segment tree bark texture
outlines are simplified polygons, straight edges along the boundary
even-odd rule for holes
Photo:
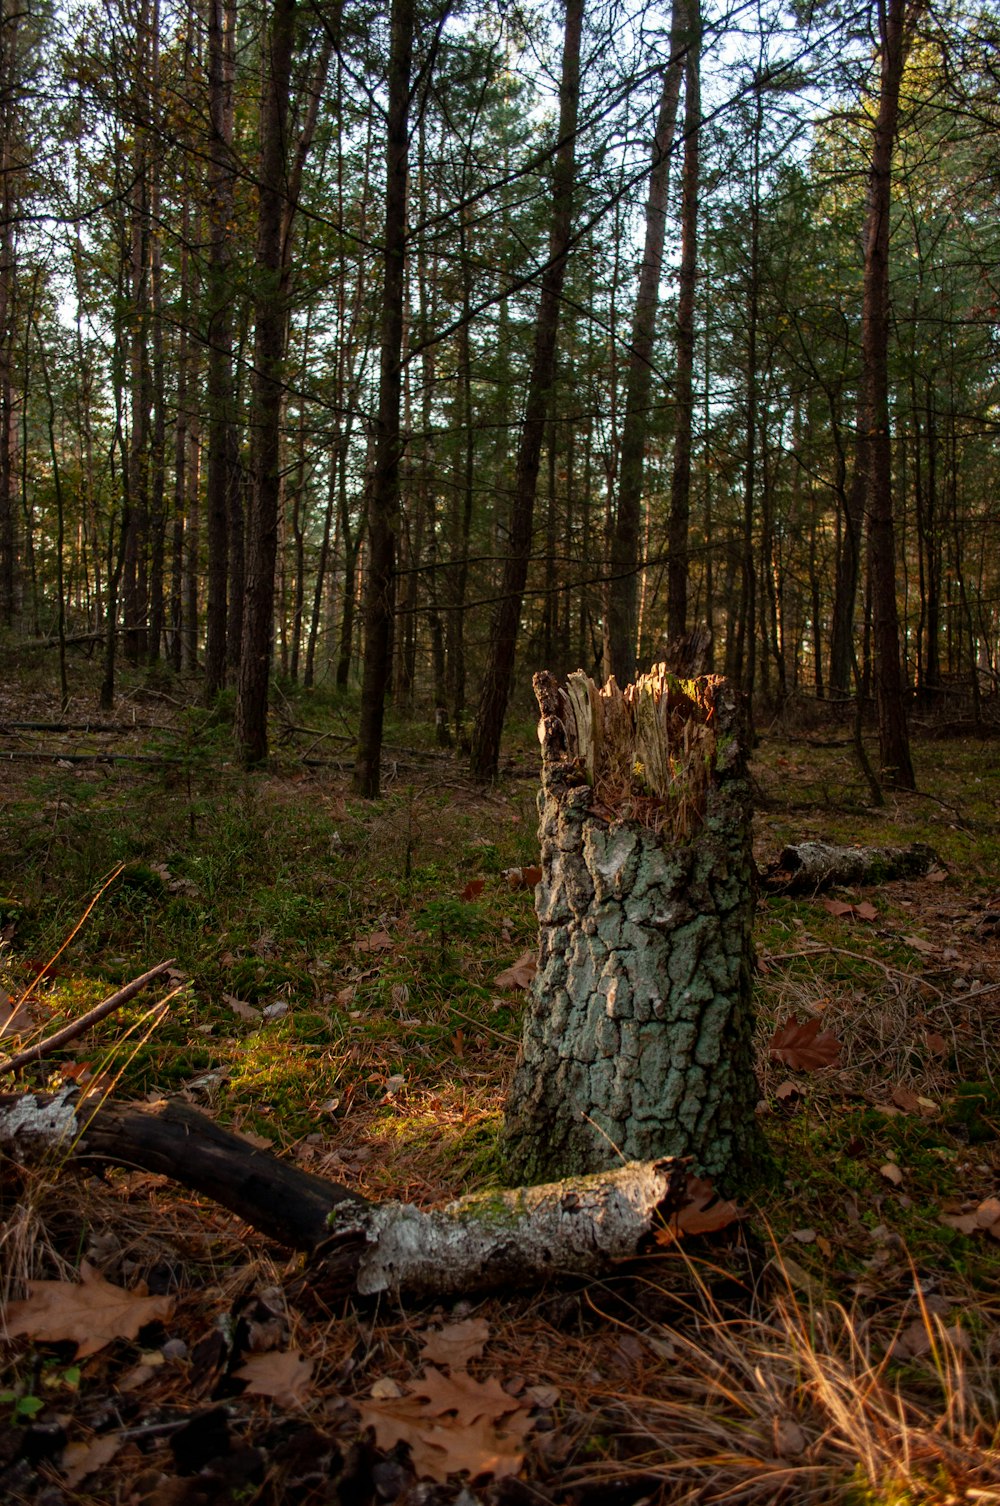
[[[211,142],[208,167],[209,205],[209,254],[206,278],[208,437],[206,497],[207,571],[205,666],[205,697],[210,701],[225,683],[228,614],[229,524],[238,466],[234,395],[232,249],[235,166],[233,158],[233,100],[236,14],[234,0],[208,0],[208,77]]]
[[[694,388],[695,307],[699,200],[701,111],[700,75],[701,20],[698,0],[691,0],[691,33],[685,65],[684,155],[681,218],[681,250],[678,274],[678,304],[676,330],[675,429],[668,536],[667,643],[672,646],[684,638],[687,629],[689,564],[687,551],[690,514]]]
[[[528,392],[517,456],[509,538],[499,605],[492,625],[487,661],[472,740],[471,771],[475,778],[488,781],[497,775],[501,736],[512,687],[517,637],[531,551],[535,498],[543,438],[549,414],[556,366],[556,346],[563,281],[570,244],[575,173],[575,147],[580,87],[580,57],[584,7],[583,0],[566,0],[560,100],[559,141],[553,172],[552,216],[548,263],[543,275]]]
[[[394,604],[396,536],[399,510],[401,445],[400,418],[405,292],[405,261],[407,230],[407,185],[412,56],[415,25],[414,0],[393,0],[391,15],[391,50],[389,62],[383,290],[380,341],[380,374],[375,467],[368,517],[369,548],[365,602],[365,645],[359,735],[353,782],[356,793],[371,799],[379,796],[385,698],[391,675],[391,644]]]
[[[508,1107],[506,1137],[512,1176],[527,1181],[600,1169],[624,1159],[690,1155],[699,1170],[733,1184],[747,1173],[756,1138],[754,1114],[758,1091],[752,1067],[751,932],[753,899],[749,785],[746,772],[740,697],[719,676],[681,682],[658,667],[622,692],[612,679],[601,691],[580,671],[561,689],[548,672],[535,676],[544,763],[539,800],[542,878],[535,895],[540,929],[539,962]]]
[[[861,360],[855,466],[865,500],[868,558],[873,618],[873,669],[882,774],[889,783],[905,789],[916,788],[910,753],[903,696],[896,588],[895,539],[892,484],[892,445],[889,411],[889,247],[892,159],[899,112],[899,96],[905,57],[905,14],[922,0],[889,0],[878,8],[881,37],[881,85],[868,180],[861,343]]]
[[[291,232],[285,209],[290,82],[297,0],[275,0],[270,29],[265,92],[262,104],[262,132],[257,247],[258,294],[256,300],[250,514],[247,533],[247,569],[235,729],[235,736],[242,760],[248,767],[262,763],[267,757],[267,712],[281,485],[281,427],[287,312],[283,243]]]
[[[600,1175],[564,1180],[550,1185],[473,1194],[425,1211],[396,1201],[373,1205],[348,1189],[304,1171],[246,1142],[186,1105],[173,1101],[137,1104],[93,1103],[70,1089],[57,1094],[0,1097],[0,1153],[24,1163],[51,1162],[54,1151],[84,1165],[122,1165],[163,1174],[219,1203],[283,1246],[307,1252],[322,1264],[326,1281],[362,1297],[386,1292],[423,1298],[536,1285],[554,1276],[600,1274],[616,1261],[634,1256],[686,1201],[688,1176],[684,1162],[671,1160],[629,1164]]]
[[[669,48],[670,56],[664,75],[652,155],[646,211],[644,248],[631,332],[622,435],[617,504],[611,541],[604,670],[626,684],[631,679],[636,667],[641,504],[645,449],[649,435],[653,361],[669,192],[670,169],[681,80],[684,73],[688,9],[687,0],[673,0]]]
[[[939,865],[940,859],[929,846],[918,842],[904,848],[876,847],[846,847],[820,841],[807,841],[783,848],[775,866],[764,875],[763,882],[768,889],[782,893],[815,893],[830,887],[880,883],[901,878],[922,877]]]

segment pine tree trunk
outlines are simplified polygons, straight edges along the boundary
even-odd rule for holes
[[[669,192],[670,167],[680,87],[685,67],[686,32],[688,21],[686,0],[673,0],[670,38],[670,58],[665,70],[655,136],[646,209],[644,249],[632,325],[621,448],[618,495],[610,543],[610,571],[604,663],[605,675],[614,674],[622,684],[630,680],[636,666],[641,503],[645,450],[650,428],[653,361]]]
[[[684,165],[683,170],[681,248],[676,336],[675,433],[668,532],[667,643],[673,646],[687,631],[688,597],[688,538],[690,507],[694,386],[695,308],[699,201],[701,108],[700,71],[701,19],[697,0],[691,6],[691,34],[685,67]]]
[[[379,798],[385,697],[391,674],[401,450],[400,417],[406,245],[407,184],[412,55],[416,15],[413,0],[393,0],[391,19],[383,269],[384,275],[380,341],[380,372],[375,471],[368,511],[368,565],[365,598],[365,647],[359,735],[353,782],[355,792],[367,798]]]
[[[274,0],[270,23],[268,61],[261,115],[261,157],[257,244],[258,294],[256,300],[251,470],[252,483],[245,600],[234,737],[244,764],[251,767],[267,758],[267,708],[281,483],[281,427],[284,361],[287,325],[286,287],[282,278],[282,241],[290,85],[297,0]]]
[[[575,174],[575,149],[580,87],[580,55],[585,0],[566,0],[560,101],[559,142],[553,170],[553,192],[548,264],[543,274],[527,398],[518,449],[507,556],[504,565],[501,597],[491,628],[487,660],[473,734],[470,766],[473,777],[484,781],[497,777],[501,736],[513,682],[516,644],[531,552],[535,498],[543,437],[548,417],[555,372],[556,348],[563,281],[570,245]]]
[[[740,700],[723,678],[678,681],[659,666],[621,693],[612,681],[601,691],[581,671],[570,677],[567,693],[548,672],[534,676],[542,713],[541,880],[535,895],[540,927],[539,964],[507,1112],[506,1140],[513,1179],[527,1181],[600,1170],[624,1159],[690,1155],[699,1170],[733,1185],[746,1178],[757,1142],[754,1114],[758,1091],[752,1067],[751,930],[753,904],[749,791]]]
[[[870,588],[873,610],[873,666],[881,765],[886,780],[898,788],[915,789],[904,706],[897,603],[888,363],[889,321],[889,235],[892,159],[899,109],[899,95],[906,50],[906,0],[890,0],[881,18],[881,88],[868,181],[859,396],[855,467],[864,496]]]

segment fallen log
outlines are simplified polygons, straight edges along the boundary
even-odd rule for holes
[[[937,855],[927,844],[916,843],[904,848],[878,847],[845,847],[819,841],[807,841],[785,847],[777,860],[761,877],[762,885],[771,892],[788,894],[815,893],[831,887],[871,884],[905,878],[922,877],[941,863]]]
[[[687,1195],[687,1165],[679,1159],[629,1163],[614,1170],[541,1186],[474,1194],[426,1211],[397,1201],[374,1204],[346,1188],[301,1170],[226,1130],[187,1105],[174,1101],[146,1104],[94,1103],[72,1087],[54,1095],[32,1094],[0,1097],[0,1154],[28,1163],[59,1152],[78,1166],[115,1165],[161,1173],[219,1203],[280,1244],[311,1254],[343,1292],[367,1296],[384,1292],[426,1298],[537,1284],[555,1275],[595,1275],[636,1254],[656,1229],[681,1208]]]
[[[70,1087],[55,1094],[0,1095],[0,1154],[30,1163],[57,1150],[75,1163],[116,1166],[162,1174],[215,1201],[288,1249],[312,1251],[329,1236],[328,1215],[343,1202],[365,1203],[356,1193],[276,1158],[177,1099],[145,1103],[96,1102]]]

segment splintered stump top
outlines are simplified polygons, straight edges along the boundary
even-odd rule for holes
[[[752,1071],[750,805],[739,697],[719,676],[680,681],[659,667],[621,691],[612,679],[602,688],[578,671],[563,689],[548,672],[535,675],[543,759],[539,802],[542,876],[536,895],[541,951],[508,1109],[507,1142],[513,1174],[526,1181],[598,1170],[626,1159],[689,1155],[699,1170],[732,1183],[744,1178],[757,1141],[753,1118],[758,1089]]]

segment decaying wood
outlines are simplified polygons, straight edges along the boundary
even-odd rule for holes
[[[845,847],[819,841],[808,841],[784,847],[776,864],[763,875],[762,881],[769,890],[780,893],[815,893],[831,887],[871,884],[905,878],[920,877],[941,864],[937,855],[928,845],[916,843],[904,848],[880,847]]]
[[[332,1219],[333,1235],[324,1253],[336,1258],[341,1241],[357,1259],[352,1288],[362,1296],[394,1291],[421,1298],[536,1285],[555,1276],[587,1276],[607,1271],[615,1262],[634,1256],[659,1224],[682,1206],[688,1172],[682,1160],[631,1162],[607,1172],[518,1189],[469,1195],[429,1211],[395,1202],[346,1207]]]
[[[750,855],[750,799],[739,696],[719,677],[680,681],[660,666],[622,691],[612,679],[600,688],[582,673],[571,675],[565,690],[547,673],[535,675],[543,759],[539,806],[542,878],[535,892],[540,932],[539,961],[508,1106],[505,1146],[514,1176],[529,1182],[610,1167],[621,1157],[691,1156],[700,1171],[732,1184],[744,1178],[758,1145],[753,1113],[758,1094],[752,1063],[751,944],[753,877]]]
[[[633,1163],[604,1174],[561,1181],[552,1185],[470,1195],[429,1211],[398,1202],[372,1204],[348,1189],[301,1170],[226,1130],[177,1100],[150,1104],[94,1103],[71,1089],[56,1094],[0,1097],[0,1153],[27,1162],[59,1156],[86,1166],[109,1164],[161,1173],[219,1203],[283,1246],[312,1253],[345,1292],[368,1296],[387,1291],[422,1298],[536,1284],[554,1276],[599,1274],[617,1261],[635,1255],[658,1226],[683,1205],[688,1171],[682,1160]]]
[[[154,967],[54,1034],[26,1048],[16,1055],[0,1063],[0,1074],[7,1074],[46,1057],[86,1032],[90,1028],[130,1001],[151,983],[168,972],[175,961],[171,958]]]
[[[81,1097],[75,1088],[52,1095],[0,1096],[0,1153],[29,1162],[56,1154],[86,1165],[106,1164],[162,1174],[215,1201],[282,1245],[311,1252],[329,1236],[328,1215],[342,1203],[365,1201],[347,1189],[286,1163],[225,1129],[191,1107],[177,1100],[132,1104]]]

